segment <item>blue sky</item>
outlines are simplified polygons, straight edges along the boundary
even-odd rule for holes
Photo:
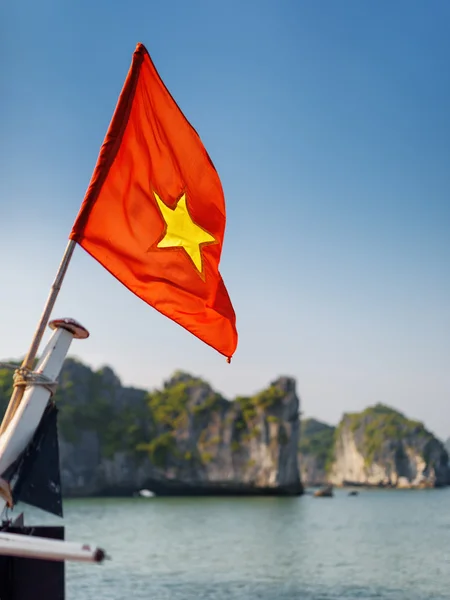
[[[53,316],[74,316],[92,332],[89,340],[74,342],[71,352],[94,367],[110,363],[126,385],[156,387],[178,367],[203,377],[228,396],[255,392],[282,373],[296,377],[304,413],[335,423],[344,411],[358,410],[376,402],[384,402],[422,420],[442,437],[450,436],[450,70],[449,4],[444,0],[431,3],[285,0],[132,2],[105,1],[18,0],[2,7],[0,18],[0,222],[1,282],[0,357],[21,357],[27,350],[94,166],[137,42],[145,43],[165,83],[201,137],[221,177],[226,197],[228,220],[221,270],[237,313],[240,342],[232,364],[128,292],[81,249],[77,248]]]

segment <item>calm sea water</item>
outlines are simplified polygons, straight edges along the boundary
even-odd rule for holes
[[[437,600],[450,598],[450,490],[388,491],[362,491],[356,498],[340,490],[333,499],[305,497],[297,498],[212,499],[197,498],[185,499],[170,498],[65,501],[65,521],[68,540],[92,542],[107,548],[113,560],[103,565],[68,565],[67,570],[67,600],[257,600],[321,600],[342,599]],[[56,523],[60,521],[27,508],[27,524]]]

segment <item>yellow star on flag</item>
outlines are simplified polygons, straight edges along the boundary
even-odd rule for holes
[[[161,213],[166,225],[165,233],[163,237],[157,244],[157,248],[173,248],[178,247],[183,248],[193,262],[199,273],[203,273],[201,247],[206,244],[211,244],[216,242],[215,238],[193,221],[187,206],[185,193],[180,197],[174,209],[172,209],[165,204],[158,195],[154,191],[154,195]]]

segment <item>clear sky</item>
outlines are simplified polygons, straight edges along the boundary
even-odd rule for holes
[[[15,0],[0,8],[0,226],[1,284],[0,358],[23,356],[28,347],[87,186],[137,42],[144,42],[169,90],[200,135],[221,177],[226,197],[228,221],[221,270],[237,314],[240,342],[231,366],[223,357],[132,295],[78,247],[53,316],[75,317],[91,331],[90,339],[73,343],[71,352],[92,366],[111,365],[125,384],[155,388],[178,367],[201,376],[228,397],[255,392],[283,373],[296,377],[304,413],[335,423],[342,413],[382,401],[422,420],[443,438],[450,435],[450,42],[450,3],[444,0],[429,3],[279,0],[167,0],[163,2],[100,0]]]

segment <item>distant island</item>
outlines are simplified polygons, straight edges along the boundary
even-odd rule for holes
[[[299,462],[302,480],[306,485],[315,486],[329,484],[340,486],[364,486],[413,488],[446,486],[450,484],[449,458],[445,446],[427,430],[422,423],[409,419],[401,413],[383,404],[378,404],[359,413],[344,414],[338,426],[334,427],[313,419],[302,420],[299,447]]]
[[[436,487],[450,484],[448,455],[443,444],[419,423],[386,406],[378,405],[357,414],[344,415],[339,425],[334,427],[313,419],[300,420],[300,404],[294,379],[281,376],[258,394],[229,401],[213,390],[207,382],[181,371],[175,373],[159,390],[149,391],[123,386],[114,372],[108,367],[94,371],[78,360],[69,357],[64,364],[55,398],[59,410],[60,456],[63,491],[66,496],[130,495],[144,488],[163,495],[256,494],[283,495],[301,495],[305,487],[331,484],[336,486],[355,485],[395,487]],[[0,409],[4,411],[12,391],[11,371],[0,370]]]

